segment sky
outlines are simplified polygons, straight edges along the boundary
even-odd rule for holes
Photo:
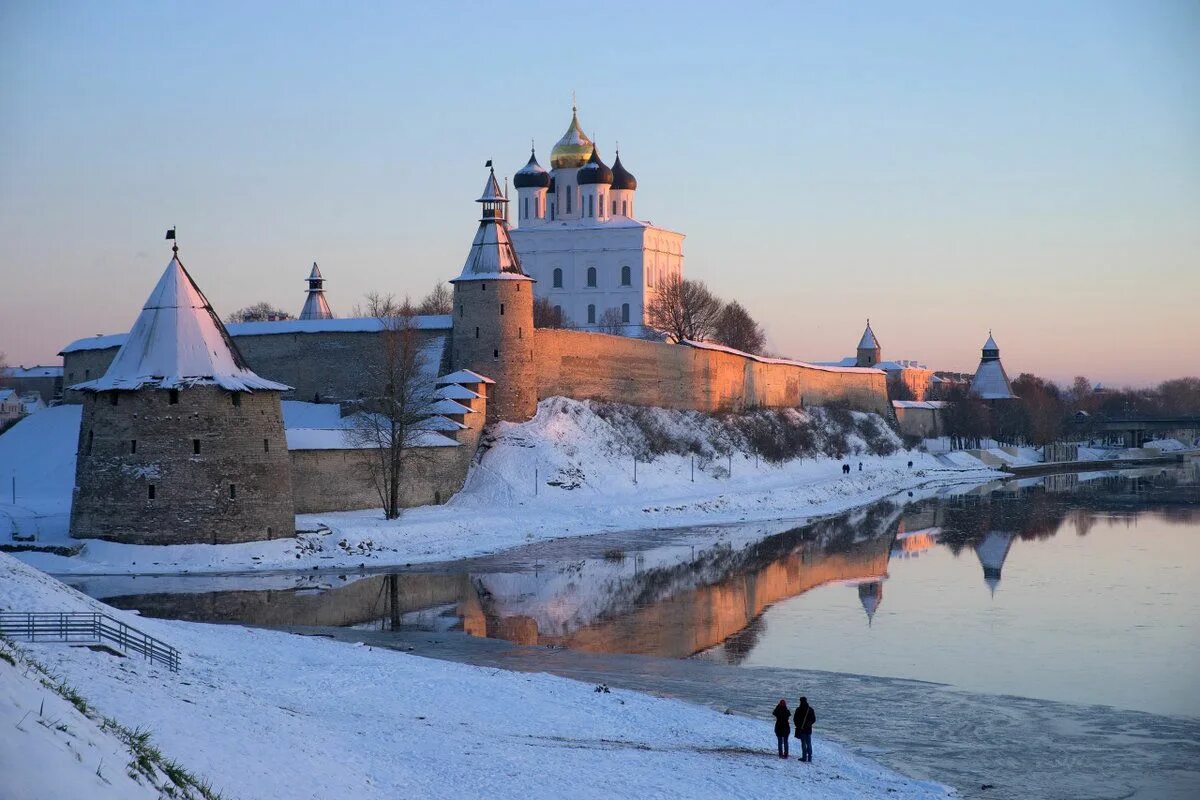
[[[221,315],[262,299],[298,313],[312,261],[320,262],[334,312],[348,314],[369,290],[419,295],[458,273],[473,236],[486,159],[510,176],[525,163],[532,138],[543,164],[569,122],[572,91],[577,95],[581,122],[608,159],[619,140],[623,162],[638,177],[638,216],[685,234],[685,274],[748,307],[764,325],[773,352],[814,361],[851,356],[868,316],[888,359],[915,359],[936,369],[973,371],[990,328],[1009,372],[1141,386],[1200,369],[1200,2],[805,3],[155,3],[6,0],[0,4],[0,348],[10,364],[57,363],[57,350],[75,338],[127,330],[171,255],[163,231],[177,225],[184,262]]]

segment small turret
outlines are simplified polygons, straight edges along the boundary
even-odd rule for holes
[[[610,210],[612,216],[633,217],[634,213],[634,198],[637,187],[636,178],[623,166],[618,148],[612,169],[611,199]]]
[[[872,329],[868,318],[866,327],[857,347],[856,367],[873,367],[882,361],[881,354],[881,347]]]
[[[989,336],[982,349],[980,363],[971,383],[970,394],[985,400],[1002,400],[1015,399],[1010,382],[1000,359],[1000,350],[989,330]]]
[[[594,145],[587,164],[580,168],[577,173],[577,180],[580,190],[580,213],[584,219],[603,221],[609,217],[607,205],[613,179],[613,172],[602,160],[597,149]]]
[[[546,197],[551,185],[551,176],[537,161],[535,152],[531,145],[530,161],[513,176],[513,185],[518,191],[518,211],[519,227],[534,226],[545,223],[547,214]]]
[[[299,316],[300,320],[321,319],[332,319],[334,316],[326,300],[323,287],[324,279],[315,261],[307,281],[308,287],[306,300]]]

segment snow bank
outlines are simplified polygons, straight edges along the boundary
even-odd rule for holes
[[[161,749],[210,779],[227,796],[249,800],[286,797],[443,798],[773,797],[794,795],[821,800],[880,796],[905,800],[953,796],[942,786],[904,778],[816,735],[814,765],[776,758],[769,711],[776,698],[765,696],[762,720],[720,714],[702,707],[621,690],[597,694],[590,685],[540,674],[513,673],[421,658],[392,651],[261,630],[134,618],[134,625],[183,649],[183,670],[176,675],[138,659],[52,645],[29,646],[29,651],[84,692],[87,702],[127,726],[150,730]],[[99,604],[6,556],[0,554],[0,607],[88,610]],[[18,752],[24,733],[0,724],[0,754]],[[70,797],[103,797],[82,790]],[[113,616],[132,618],[111,608]],[[55,796],[37,790],[31,796]]]

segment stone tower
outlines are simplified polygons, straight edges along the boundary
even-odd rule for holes
[[[70,533],[73,538],[98,538],[137,544],[234,543],[294,535],[294,508],[290,466],[279,395],[290,387],[264,379],[250,370],[211,306],[178,259],[177,251],[151,294],[125,342],[102,377],[73,387],[83,398]]]
[[[451,350],[451,362],[453,370],[468,369],[492,379],[487,405],[487,420],[525,421],[536,413],[537,399],[533,321],[533,280],[522,271],[518,256],[510,241],[506,216],[506,200],[492,170],[479,200],[482,210],[479,226],[461,274],[450,282],[455,286]]]
[[[866,327],[857,347],[856,367],[873,367],[882,361],[881,354],[881,347],[872,329],[868,318]]]
[[[1015,398],[1008,377],[1000,359],[1000,351],[990,331],[989,336],[982,349],[980,363],[971,383],[970,394],[985,400],[1006,400]]]

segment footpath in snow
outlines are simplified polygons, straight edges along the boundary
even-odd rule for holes
[[[405,510],[399,520],[384,520],[379,510],[299,515],[297,538],[235,545],[133,546],[90,540],[76,557],[24,552],[18,557],[53,574],[159,574],[380,567],[449,560],[491,553],[540,540],[608,532],[783,519],[802,519],[839,512],[909,490],[927,490],[1001,477],[977,460],[963,455],[958,460],[900,449],[900,439],[875,416],[853,412],[785,412],[811,424],[809,451],[820,455],[773,463],[755,455],[746,433],[723,427],[709,415],[550,398],[542,402],[534,419],[524,424],[499,424],[460,492],[446,504]],[[79,544],[66,536],[76,441],[77,409],[62,407],[47,411],[36,426],[28,419],[0,439],[0,471],[18,471],[18,509],[26,526],[38,526],[40,543]],[[794,435],[787,428],[772,438]]]
[[[726,715],[698,706],[626,691],[597,692],[591,685],[541,674],[523,674],[432,660],[393,651],[255,629],[146,619],[105,606],[6,555],[0,554],[0,610],[104,611],[180,648],[184,657],[178,674],[136,658],[50,644],[20,646],[79,693],[90,706],[126,727],[149,732],[153,745],[229,798],[515,798],[694,797],[925,798],[954,796],[945,786],[905,778],[816,735],[814,764],[776,758],[770,711],[777,697],[764,697],[761,721]],[[115,740],[80,719],[22,666],[0,660],[0,771],[6,784],[37,798],[156,796],[124,778],[131,758]],[[38,724],[36,712],[43,700],[67,732]],[[6,723],[29,712],[21,726]]]

